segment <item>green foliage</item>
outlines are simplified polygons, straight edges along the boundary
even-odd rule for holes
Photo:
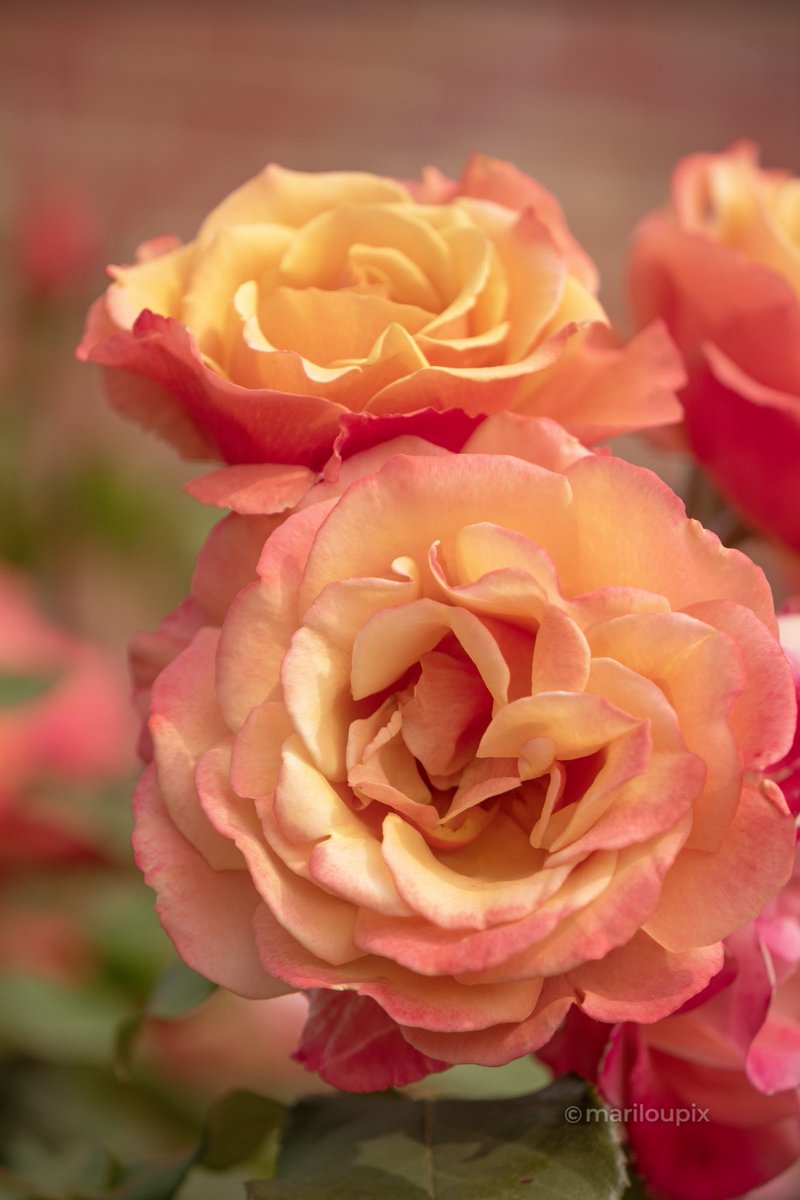
[[[137,1013],[120,1023],[117,1033],[114,1058],[115,1071],[122,1078],[128,1077],[134,1045],[143,1021],[148,1017],[173,1020],[186,1016],[206,1001],[216,989],[216,984],[212,983],[178,960],[171,965],[161,974],[144,1006]]]
[[[57,681],[59,675],[52,673],[32,674],[13,674],[5,672],[0,672],[0,710],[30,703],[39,699],[48,693]]]
[[[83,1090],[74,1091],[75,1077],[57,1076],[50,1067],[39,1071],[38,1085],[51,1084],[59,1111],[46,1111],[40,1123],[47,1136],[41,1138],[6,1130],[14,1152],[13,1170],[0,1171],[0,1200],[172,1200],[185,1187],[195,1167],[220,1172],[252,1159],[268,1135],[279,1127],[286,1110],[276,1102],[247,1091],[234,1091],[218,1099],[210,1108],[193,1148],[156,1153],[147,1161],[121,1166],[119,1155],[93,1143],[77,1141],[64,1151],[74,1124],[85,1130],[91,1117],[101,1127],[97,1133],[104,1134],[102,1100],[111,1101],[110,1119],[119,1130],[126,1122],[132,1123],[132,1140],[140,1140],[145,1123],[158,1119],[158,1109],[146,1097],[121,1089],[115,1097],[107,1096],[107,1082],[85,1077]],[[76,1102],[77,1114],[63,1113],[63,1102],[68,1094]],[[47,1144],[60,1131],[65,1142],[52,1151]],[[28,1131],[37,1123],[31,1111],[23,1114]]]
[[[253,1182],[248,1188],[248,1200],[415,1200],[620,1200],[628,1183],[624,1159],[611,1121],[585,1119],[585,1110],[603,1107],[591,1089],[582,1081],[566,1078],[530,1095],[499,1101],[414,1101],[393,1095],[320,1097],[301,1102],[289,1115],[274,1180]],[[565,1113],[578,1115],[570,1124]]]

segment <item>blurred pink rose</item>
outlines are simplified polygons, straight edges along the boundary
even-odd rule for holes
[[[741,142],[723,154],[699,154],[684,159],[675,170],[671,204],[647,217],[635,232],[630,263],[630,293],[637,324],[644,325],[661,317],[687,359],[690,381],[681,395],[686,411],[686,431],[691,448],[727,497],[753,524],[800,550],[800,510],[797,475],[800,446],[800,181],[781,172],[760,170],[754,146]]]
[[[66,866],[106,862],[106,851],[97,832],[70,805],[70,789],[79,784],[99,785],[123,778],[132,766],[132,723],[124,671],[102,651],[55,626],[38,610],[30,584],[21,576],[0,565],[0,886],[0,961],[5,969],[70,980],[89,967],[92,955],[84,935],[70,914],[30,908],[10,885],[24,876]]]
[[[585,441],[681,418],[674,390],[684,380],[679,358],[660,324],[645,331],[625,348],[620,346],[597,299],[595,269],[571,236],[556,199],[509,164],[475,155],[457,184],[430,169],[418,185],[356,172],[307,174],[270,166],[223,201],[206,219],[192,243],[163,237],[140,248],[136,265],[109,269],[114,281],[90,312],[78,357],[104,365],[109,399],[116,408],[154,429],[190,458],[218,458],[232,463],[293,462],[318,467],[327,459],[345,415],[357,411],[375,420],[432,406],[480,415],[506,410],[554,417]]]
[[[63,299],[80,294],[102,262],[102,240],[97,216],[87,196],[73,184],[58,179],[42,179],[30,185],[22,198],[12,231],[12,246],[17,274],[24,291],[32,296]]]
[[[555,424],[505,415],[486,420],[458,452],[410,436],[354,454],[313,487],[293,469],[228,467],[192,488],[253,514],[229,517],[212,536],[199,562],[192,597],[152,642],[137,646],[141,684],[153,682],[149,726],[154,755],[136,794],[136,858],[156,892],[161,920],[189,966],[247,997],[265,997],[293,989],[312,990],[311,1011],[299,1055],[328,1081],[354,1091],[402,1084],[452,1062],[504,1063],[545,1043],[572,1004],[600,1021],[658,1021],[703,989],[723,964],[721,940],[759,912],[791,873],[795,826],[779,790],[762,770],[786,753],[796,722],[791,675],[779,646],[769,587],[758,568],[686,517],[678,499],[651,473],[585,450]]]
[[[288,995],[266,1000],[246,1000],[220,988],[197,1010],[181,1020],[161,1021],[151,1018],[146,1021],[140,1046],[142,1058],[164,1073],[208,1097],[239,1088],[247,1088],[288,1103],[312,1092],[326,1091],[326,1087],[292,1059],[291,1053],[299,1038],[307,1015],[308,1001],[301,995]]]
[[[0,565],[0,687],[12,690],[0,700],[0,813],[7,811],[33,786],[49,780],[90,782],[103,781],[122,775],[131,763],[131,724],[124,675],[104,652],[49,622],[37,608],[30,585],[19,575]],[[25,680],[31,681],[30,695],[25,695]],[[21,821],[26,816],[24,806],[16,816]],[[22,689],[17,699],[15,688]]]

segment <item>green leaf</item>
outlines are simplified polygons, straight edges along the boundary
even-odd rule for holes
[[[16,707],[37,700],[48,693],[59,678],[59,674],[51,672],[38,674],[20,674],[1,672],[0,677],[0,709]]]
[[[441,1100],[419,1102],[391,1095],[317,1097],[302,1102],[290,1112],[274,1179],[253,1182],[247,1189],[248,1200],[438,1200],[620,1200],[628,1183],[624,1159],[611,1121],[587,1115],[587,1109],[602,1110],[602,1104],[584,1081],[565,1078],[534,1094],[500,1101]]]
[[[194,1154],[179,1153],[146,1163],[127,1168],[123,1172],[121,1178],[111,1187],[89,1193],[74,1194],[69,1200],[171,1200],[185,1180],[194,1162]]]
[[[77,986],[71,986],[62,982],[16,973],[0,977],[0,1050],[13,1049],[47,1061],[107,1063],[116,1025],[124,1011],[124,1001],[93,981]]]
[[[146,1014],[163,1019],[174,1020],[189,1014],[207,1000],[216,989],[216,985],[194,971],[179,960],[166,969],[159,978],[146,1005]]]
[[[214,1103],[209,1111],[201,1138],[197,1158],[198,1163],[214,1170],[224,1170],[252,1156],[258,1150],[268,1133],[277,1128],[282,1121],[286,1111],[278,1102],[245,1090],[238,1090],[224,1096]]]
[[[120,1022],[117,1031],[114,1052],[114,1069],[118,1076],[124,1080],[128,1079],[134,1046],[142,1023],[148,1016],[166,1020],[176,1020],[188,1015],[206,1001],[218,987],[181,962],[172,963],[159,977],[148,999],[140,1011]]]

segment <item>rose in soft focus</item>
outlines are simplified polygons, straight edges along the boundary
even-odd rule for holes
[[[18,280],[25,294],[36,299],[66,300],[82,295],[92,275],[102,263],[102,239],[99,221],[89,198],[73,183],[51,177],[30,184],[22,198],[12,230],[12,252]]]
[[[726,939],[726,966],[699,1003],[687,1005],[687,1010],[650,1025],[601,1026],[574,1010],[553,1042],[539,1054],[558,1072],[575,1071],[596,1081],[609,1106],[627,1111],[624,1120],[634,1164],[658,1200],[729,1200],[776,1178],[800,1159],[800,872],[793,879],[752,925]],[[648,1117],[655,1110],[663,1119]]]
[[[800,460],[800,181],[781,172],[760,170],[754,146],[742,142],[723,154],[690,156],[679,164],[674,175],[671,205],[646,217],[634,235],[630,265],[630,290],[634,313],[640,325],[662,317],[688,362],[689,382],[681,395],[686,411],[686,431],[691,448],[730,501],[756,526],[800,550],[800,506],[797,501],[797,465]]]
[[[573,1003],[598,1021],[658,1021],[704,988],[722,965],[721,939],[757,915],[791,872],[795,828],[780,791],[761,771],[786,752],[794,729],[794,693],[763,574],[686,517],[680,502],[654,475],[610,457],[590,454],[554,424],[504,415],[481,424],[459,453],[410,437],[356,455],[305,494],[294,512],[228,522],[202,558],[194,595],[153,646],[168,662],[153,683],[149,728],[154,755],[137,791],[136,858],[156,891],[161,919],[189,966],[247,997],[309,989],[313,1002],[299,1057],[336,1086],[365,1091],[411,1081],[450,1062],[501,1064],[544,1044]],[[215,477],[218,499],[227,476],[235,500],[243,469],[233,466]],[[263,486],[276,489],[275,509],[285,501],[285,481],[271,468]]]
[[[305,174],[271,166],[226,199],[203,223],[195,240],[184,245],[168,237],[144,244],[134,266],[111,268],[113,283],[91,310],[78,356],[105,366],[108,395],[115,406],[173,442],[186,456],[239,462],[325,463],[345,415],[357,411],[376,419],[431,407],[484,414],[507,410],[554,417],[585,441],[679,419],[681,410],[672,390],[684,379],[678,356],[660,324],[647,330],[626,347],[620,347],[597,300],[595,269],[571,236],[559,206],[548,192],[509,164],[476,155],[457,184],[431,169],[414,185],[363,173]]]
[[[326,1087],[293,1060],[291,1053],[299,1038],[306,1018],[308,1004],[303,996],[296,994],[265,1000],[245,1000],[219,988],[199,1009],[179,1020],[146,1019],[137,1049],[142,1059],[160,1073],[182,1082],[209,1099],[237,1088],[247,1088],[288,1103],[312,1092],[326,1091]]]
[[[0,884],[7,885],[29,873],[105,860],[105,851],[94,828],[70,805],[70,788],[76,785],[101,784],[122,778],[132,767],[132,730],[124,671],[103,652],[50,622],[39,610],[27,579],[4,567],[0,571]],[[68,974],[85,959],[85,948],[79,932],[66,914],[27,908],[5,891],[0,894],[0,955],[5,967],[58,975]]]

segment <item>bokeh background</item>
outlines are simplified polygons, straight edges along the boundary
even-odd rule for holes
[[[760,143],[764,164],[800,173],[800,6],[796,0],[410,0],[125,2],[0,0],[0,626],[0,832],[6,849],[0,860],[0,1200],[99,1194],[117,1178],[113,1156],[128,1161],[190,1144],[208,1098],[235,1082],[286,1096],[302,1085],[284,1062],[299,1016],[295,1010],[243,1013],[220,995],[184,1022],[148,1020],[129,1082],[119,1081],[109,1066],[119,1025],[143,1003],[174,960],[128,852],[133,732],[120,716],[118,753],[77,764],[52,753],[22,767],[12,755],[20,712],[26,721],[62,682],[70,653],[101,655],[123,710],[125,642],[134,631],[153,627],[187,591],[193,558],[213,518],[179,490],[195,469],[105,409],[96,371],[73,360],[86,308],[103,287],[105,261],[129,261],[138,242],[164,232],[190,238],[207,210],[270,160],[304,170],[354,168],[412,178],[428,162],[455,176],[473,149],[512,160],[559,196],[576,236],[600,266],[605,306],[624,330],[623,267],[626,239],[637,220],[666,197],[671,166],[686,152],[721,149],[742,136]],[[30,612],[26,628],[57,629],[72,647],[59,667],[21,659],[20,604]],[[195,1171],[181,1193],[185,1200],[242,1196],[240,1183]],[[110,737],[96,704],[68,734],[76,745]],[[7,608],[9,570],[27,598]],[[530,1086],[527,1074],[504,1086]]]

